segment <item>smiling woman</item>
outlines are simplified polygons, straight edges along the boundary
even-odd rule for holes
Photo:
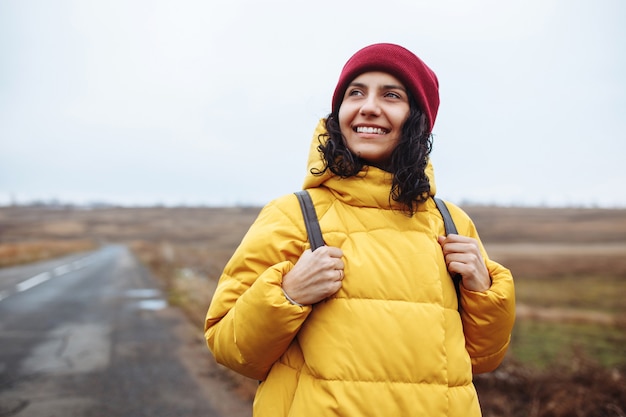
[[[388,168],[391,162],[391,155],[400,140],[402,128],[409,115],[409,99],[408,94],[401,82],[391,75],[381,72],[369,72],[360,75],[351,83],[346,91],[339,113],[340,128],[348,149],[354,154],[363,159],[372,165],[382,168]]]
[[[332,112],[326,120],[326,128],[329,135],[328,140],[320,145],[326,164],[324,169],[344,178],[356,175],[368,164],[393,173],[390,197],[403,207],[406,212],[412,213],[418,203],[426,201],[430,194],[430,180],[426,172],[432,145],[432,132],[439,105],[438,79],[434,72],[419,58],[407,49],[388,44],[380,44],[364,48],[352,57],[345,65],[334,92],[332,102]],[[357,140],[354,129],[381,129],[388,132],[392,145],[382,146],[385,150],[380,158],[372,159],[371,149],[374,141]],[[350,150],[351,145],[362,145]]]
[[[292,194],[276,199],[264,207],[222,273],[206,317],[205,338],[217,361],[241,374],[261,381],[254,402],[254,415],[376,416],[417,415],[440,416],[479,416],[481,412],[471,373],[489,372],[499,365],[509,345],[515,307],[511,272],[488,258],[471,219],[457,206],[448,204],[460,235],[445,235],[444,223],[434,201],[435,183],[429,160],[433,128],[439,104],[438,81],[433,71],[413,53],[396,44],[373,44],[358,51],[344,66],[333,96],[331,113],[319,122],[313,137],[304,189],[310,193],[326,246],[311,250],[297,197]],[[450,274],[460,277],[462,284],[457,294]]]

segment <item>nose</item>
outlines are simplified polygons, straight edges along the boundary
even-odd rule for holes
[[[380,115],[381,109],[376,96],[374,95],[368,95],[364,101],[360,109],[360,113],[363,115]]]

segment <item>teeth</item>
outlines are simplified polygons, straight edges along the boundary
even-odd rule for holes
[[[356,132],[358,133],[375,134],[380,134],[382,135],[387,133],[384,129],[380,128],[368,127],[360,126],[356,128]]]

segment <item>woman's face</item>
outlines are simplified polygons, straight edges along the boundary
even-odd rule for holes
[[[407,90],[399,80],[389,74],[382,72],[367,72],[358,76],[349,84],[338,112],[340,129],[345,139],[347,148],[353,153],[357,155],[372,165],[384,168],[388,166],[392,152],[400,140],[403,126],[408,117],[410,108]]]

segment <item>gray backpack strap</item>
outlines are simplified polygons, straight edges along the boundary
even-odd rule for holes
[[[319,224],[315,208],[309,193],[306,190],[296,191],[295,193],[298,198],[305,222],[307,232],[312,251],[313,251],[320,247],[325,245]]]
[[[442,216],[444,222],[444,226],[446,235],[451,234],[458,234],[456,227],[449,211],[444,201],[438,198],[433,197],[436,205]],[[458,273],[450,276],[454,284],[457,295],[458,301],[458,307],[459,311],[461,310],[460,282],[462,277]]]
[[[446,235],[451,234],[458,234],[456,227],[449,211],[444,201],[438,198],[433,197],[435,203],[443,218]]]

